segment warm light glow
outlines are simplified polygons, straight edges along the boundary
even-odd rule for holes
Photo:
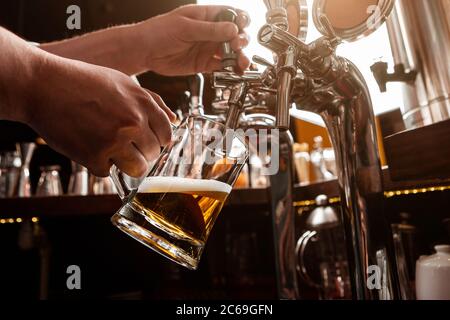
[[[381,28],[371,35],[354,43],[346,43],[341,45],[338,49],[338,54],[347,58],[356,64],[366,79],[371,95],[374,107],[375,114],[379,114],[402,106],[403,102],[400,86],[395,83],[389,83],[387,93],[381,93],[369,67],[381,58],[385,61],[392,67],[393,63],[392,55],[386,26],[384,24]],[[198,4],[218,4],[227,5],[246,10],[250,15],[252,22],[250,26],[247,30],[251,38],[251,42],[249,46],[245,51],[250,57],[256,54],[272,61],[272,53],[259,45],[256,38],[259,29],[265,22],[266,8],[262,0],[198,0]],[[314,26],[312,20],[311,16],[307,42],[317,39],[320,35]],[[308,4],[311,14],[312,0],[308,0]],[[306,116],[302,113],[301,117]],[[318,119],[314,118],[315,122]]]
[[[303,201],[298,201],[293,203],[294,207],[298,208],[315,206],[316,204],[315,200],[307,200]],[[341,202],[339,197],[333,197],[335,198],[330,198],[328,201],[329,204],[333,204]]]
[[[435,186],[431,187],[424,188],[406,189],[402,190],[388,191],[384,192],[385,198],[391,198],[395,196],[414,195],[440,191],[441,192],[450,190],[450,186],[442,186],[438,187]],[[314,200],[306,200],[294,202],[294,207],[301,208],[315,206],[316,204]],[[330,204],[341,202],[339,197],[334,197],[329,200]]]
[[[44,139],[40,137],[39,136],[36,140],[36,143],[40,145],[46,145],[46,143]]]
[[[23,219],[21,218],[2,218],[4,219],[0,219],[0,224],[7,224],[22,223],[23,221]],[[40,221],[38,217],[34,217],[30,220],[35,223]]]

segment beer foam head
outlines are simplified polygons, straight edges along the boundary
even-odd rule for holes
[[[138,192],[145,193],[161,193],[176,192],[185,193],[200,192],[198,193],[207,192],[215,192],[229,194],[233,188],[230,185],[216,180],[196,179],[176,177],[170,177],[156,176],[154,177],[147,177],[140,186]]]

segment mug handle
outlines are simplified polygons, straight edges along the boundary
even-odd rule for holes
[[[115,165],[113,165],[110,170],[110,177],[114,184],[117,190],[117,192],[119,196],[123,202],[127,202],[129,199],[133,191],[137,189],[138,188],[133,188],[129,185],[125,179],[124,173],[119,170]]]
[[[295,252],[297,259],[298,257],[298,262],[296,268],[299,275],[307,284],[313,287],[318,288],[320,287],[320,284],[316,283],[309,275],[305,265],[304,259],[304,255],[307,245],[312,238],[317,235],[317,231],[306,231],[299,239],[296,245]]]

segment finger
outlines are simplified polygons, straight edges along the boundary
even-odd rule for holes
[[[213,56],[208,61],[205,67],[205,70],[201,72],[210,72],[217,71],[222,69],[222,65],[220,57],[219,59]]]
[[[235,38],[230,42],[232,47],[232,48],[235,52],[239,52],[243,49],[248,46],[250,37],[246,34],[242,34]],[[215,44],[215,46],[210,48],[214,48],[214,57],[219,58],[223,57],[223,49],[221,45],[222,44]]]
[[[183,36],[186,41],[206,41],[219,42],[230,41],[237,37],[239,33],[238,27],[232,22],[214,22],[200,21],[189,19],[188,20],[183,28],[184,32]]]
[[[184,16],[194,19],[209,21],[214,21],[219,13],[223,10],[229,9],[233,9],[232,7],[223,5],[187,5],[179,8],[180,13]]]
[[[221,65],[221,61],[223,54],[220,47],[219,47],[213,57],[212,56],[208,62],[208,72],[212,71],[216,71],[222,69]],[[237,72],[242,74],[242,73],[250,67],[251,62],[249,58],[244,54],[242,50],[238,50],[237,52],[238,68]]]
[[[107,163],[99,164],[99,163],[92,165],[87,165],[86,169],[87,168],[89,172],[98,177],[105,177],[109,176],[110,172],[110,169],[112,165],[112,162],[110,161],[105,162]]]
[[[137,147],[130,142],[121,148],[121,150],[111,158],[111,162],[115,164],[118,168],[129,176],[138,178],[141,177],[147,173],[149,165],[146,159],[142,153],[137,148]]]
[[[147,127],[144,131],[134,138],[134,145],[136,149],[138,149],[145,158],[148,163],[155,159],[159,156],[161,148],[160,147],[159,141],[156,136],[156,135],[150,127]]]
[[[223,5],[187,5],[179,9],[181,14],[192,19],[208,21],[215,21],[218,14],[222,11],[227,9],[231,9],[237,12],[238,16],[236,22],[240,30],[248,27],[251,22],[249,15],[246,11],[229,6]]]
[[[224,5],[186,5],[186,6],[179,8],[179,12],[184,16],[195,20],[214,21],[216,20],[218,14],[222,11],[227,9],[231,9],[237,12],[238,16],[236,20],[236,24],[241,31],[250,25],[251,21],[249,14],[243,10]]]
[[[239,34],[238,37],[234,38],[230,43],[233,50],[238,51],[248,46],[249,42],[249,36],[246,34]]]
[[[199,72],[208,72],[217,71],[222,69],[222,65],[221,58],[216,56],[212,56],[208,61],[205,67],[205,70]],[[247,56],[245,56],[241,51],[238,55],[238,73],[242,74],[242,73],[250,67],[251,62]]]
[[[150,96],[151,103],[155,106],[151,110],[153,111],[148,113],[148,122],[150,127],[155,134],[159,142],[159,146],[164,146],[168,144],[171,140],[172,134],[172,128],[170,124],[169,118],[166,113],[162,108],[160,108],[156,101]]]
[[[145,89],[152,97],[155,101],[161,108],[166,114],[169,118],[170,121],[172,122],[176,121],[177,117],[175,113],[167,106],[161,97],[157,94],[147,89]]]
[[[236,9],[236,11],[238,14],[238,16],[236,20],[236,24],[237,24],[240,30],[242,30],[250,25],[251,21],[249,14],[245,11],[244,10]]]

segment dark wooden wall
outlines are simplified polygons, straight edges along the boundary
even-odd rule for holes
[[[195,0],[83,0],[0,0],[0,24],[29,40],[39,42],[56,40],[114,25],[134,22],[146,19],[171,10],[182,5],[195,2]],[[71,31],[66,28],[66,20],[68,16],[66,10],[69,5],[77,5],[80,7],[82,16],[82,27],[81,31]]]

